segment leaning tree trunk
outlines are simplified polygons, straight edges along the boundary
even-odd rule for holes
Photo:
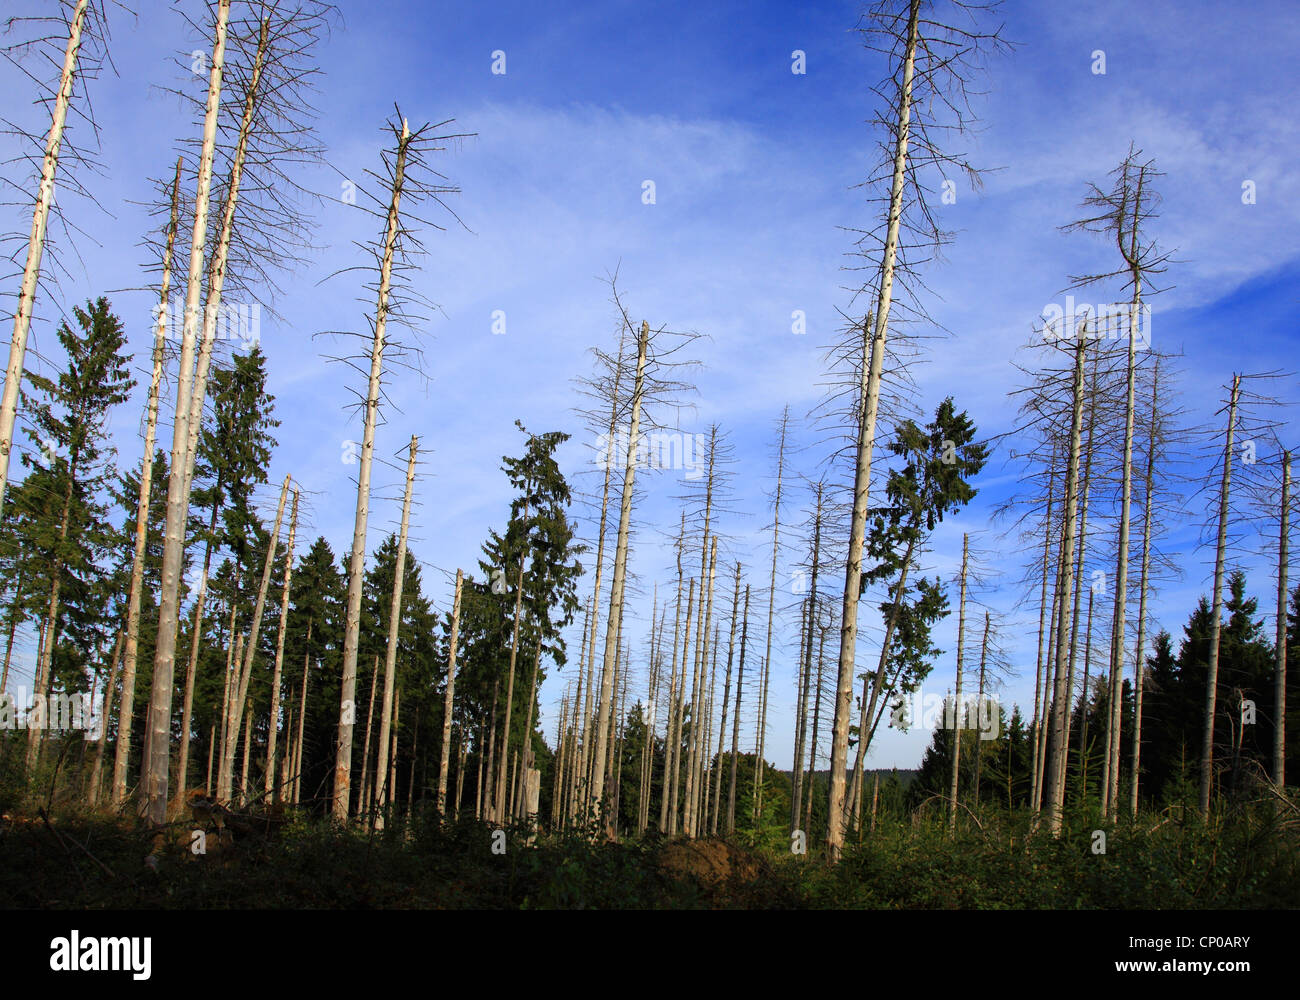
[[[635,475],[636,455],[644,388],[645,371],[649,332],[648,322],[643,321],[638,340],[638,352],[621,505],[603,662],[592,783],[593,806],[598,817],[603,816],[601,809],[605,774],[605,757],[607,749],[610,702],[613,692],[613,670],[618,646],[624,595],[628,541]]]
[[[857,617],[860,600],[862,555],[865,537],[866,517],[885,342],[892,297],[895,264],[902,211],[904,182],[908,164],[908,149],[914,64],[919,35],[920,0],[911,0],[907,40],[904,52],[895,137],[894,162],[887,229],[881,263],[879,288],[869,363],[864,366],[855,476],[854,498],[841,621],[841,638],[831,751],[827,841],[829,859],[837,862],[842,848],[847,754],[857,634]]]
[[[221,0],[218,9],[198,176],[187,283],[173,435],[159,601],[160,605],[148,723],[148,752],[143,762],[139,794],[143,813],[155,826],[166,822],[174,661],[178,624],[180,576],[182,569],[188,496],[184,494],[193,371],[204,260],[213,163],[215,152],[227,30],[231,0]]]
[[[391,601],[385,661],[384,688],[376,770],[377,781],[380,782],[375,828],[383,830],[386,820],[386,814],[389,802],[395,800],[395,791],[383,778],[387,771],[390,732],[395,724],[393,717],[396,677],[396,662],[407,549],[407,537],[419,439],[413,435],[408,447],[408,463],[396,561],[393,592]]]
[[[1214,591],[1212,604],[1202,749],[1200,761],[1200,774],[1198,808],[1202,816],[1208,813],[1213,774],[1213,747],[1220,645],[1222,593],[1226,551],[1226,540],[1232,455],[1236,416],[1239,394],[1240,376],[1234,376],[1231,391],[1219,500],[1219,516],[1214,577]]]
[[[347,822],[350,810],[351,764],[355,709],[356,670],[360,627],[360,609],[364,576],[365,541],[368,518],[371,469],[378,409],[393,260],[399,227],[399,214],[408,145],[411,134],[404,118],[398,146],[380,270],[361,454],[359,463],[357,499],[349,567],[349,583],[346,609],[339,722],[335,763],[332,815],[337,822]]]
[[[62,67],[60,85],[53,107],[51,125],[47,138],[38,193],[34,210],[25,266],[17,304],[3,394],[0,398],[0,510],[3,506],[9,461],[13,442],[15,421],[24,367],[24,360],[46,235],[49,211],[54,201],[55,178],[63,133],[69,108],[83,32],[83,26],[89,0],[77,0],[69,25],[69,34]]]

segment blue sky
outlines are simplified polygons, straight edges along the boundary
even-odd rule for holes
[[[332,197],[315,209],[318,247],[292,276],[260,332],[281,423],[270,482],[291,473],[311,498],[299,539],[323,533],[338,553],[350,544],[355,466],[342,463],[343,442],[360,438],[359,421],[344,408],[357,376],[323,358],[331,349],[314,332],[366,327],[359,278],[328,273],[365,262],[351,241],[375,238],[375,222],[338,201],[340,182],[375,167],[395,101],[413,124],[455,118],[455,130],[476,134],[431,161],[462,192],[449,200],[466,225],[436,214],[416,288],[441,307],[420,332],[429,382],[393,371],[376,454],[394,457],[415,432],[425,456],[411,533],[431,601],[445,609],[455,567],[476,568],[479,543],[505,519],[509,494],[499,457],[519,451],[518,418],[534,431],[566,429],[565,469],[590,468],[573,380],[591,371],[590,346],[609,346],[616,319],[601,279],[616,267],[633,319],[704,334],[695,411],[681,418],[688,434],[719,422],[736,451],[734,515],[719,525],[757,595],[766,588],[772,427],[786,403],[797,420],[795,471],[814,476],[826,452],[803,417],[822,398],[823,352],[850,306],[852,228],[874,222],[859,184],[874,162],[872,87],[884,68],[853,33],[860,9],[849,3],[496,4],[341,3],[343,22],[320,52],[319,129],[331,167],[303,179]],[[1260,3],[1247,15],[1211,3],[1010,3],[1001,12],[1017,51],[992,62],[978,106],[985,130],[970,147],[975,163],[996,169],[980,194],[961,189],[941,220],[958,234],[943,263],[927,270],[929,313],[954,335],[931,343],[916,376],[924,409],[950,394],[990,436],[1014,426],[1018,358],[1044,305],[1058,300],[1070,274],[1110,267],[1100,239],[1062,233],[1090,182],[1102,184],[1133,141],[1162,171],[1163,214],[1152,231],[1177,257],[1154,304],[1153,343],[1183,355],[1177,389],[1190,423],[1210,422],[1232,371],[1291,370],[1300,239],[1297,121],[1293,110],[1300,23],[1289,3]],[[110,9],[116,73],[89,84],[103,136],[101,175],[83,177],[105,211],[67,197],[61,206],[85,232],[55,299],[38,303],[37,344],[49,346],[58,304],[145,284],[148,179],[167,173],[177,139],[196,134],[165,85],[200,93],[205,83],[176,58],[197,44],[171,5],[141,0],[136,19]],[[1017,672],[1003,698],[1026,705],[1033,689],[1033,613],[1015,611],[1022,554],[988,514],[1019,485],[1005,447],[982,475],[978,500],[935,534],[930,572],[954,573],[969,530],[1004,576],[984,599],[1009,617],[1008,649]],[[648,475],[631,566],[639,595],[624,623],[635,653],[634,690],[645,688],[644,650],[652,585],[668,590],[680,472]],[[1195,528],[1204,506],[1196,500],[1166,540],[1184,574],[1162,582],[1152,619],[1177,634],[1212,570]],[[795,626],[787,614],[774,657],[767,757],[787,766],[792,742]],[[368,547],[392,530],[400,511],[400,468],[378,469]],[[871,766],[916,766],[929,734],[886,731],[873,746]],[[150,340],[148,292],[114,293],[142,372]],[[31,82],[0,66],[6,112],[39,129]],[[122,463],[139,461],[139,404],[132,403],[115,427]],[[939,631],[944,655],[925,689],[942,693],[952,680],[956,614]],[[542,724],[549,737],[568,668],[545,685]],[[1268,552],[1247,536],[1233,558],[1257,566]],[[25,230],[29,207],[5,206],[5,230]],[[1249,587],[1266,604],[1270,575],[1256,570]],[[805,311],[808,335],[791,334],[792,311]],[[871,634],[861,638],[860,663],[876,657]],[[806,74],[791,73],[793,50],[806,53]],[[492,335],[493,311],[506,313],[506,334]],[[787,605],[792,561],[777,573]],[[1256,204],[1242,204],[1243,181],[1255,182]],[[491,73],[494,51],[506,53],[506,73]],[[642,203],[643,181],[655,181],[655,204]],[[1105,51],[1106,74],[1092,72],[1095,50]],[[1295,401],[1294,377],[1277,391]]]

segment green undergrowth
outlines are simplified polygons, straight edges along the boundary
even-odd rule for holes
[[[428,816],[383,832],[338,828],[321,819],[292,818],[270,835],[246,835],[232,843],[210,833],[204,854],[194,853],[192,824],[175,824],[161,836],[134,820],[69,810],[52,817],[11,812],[0,824],[0,902],[14,908],[103,908],[674,909],[723,908],[1129,909],[1292,908],[1300,906],[1300,852],[1295,825],[1260,805],[1203,821],[1172,811],[1110,828],[1070,817],[1060,839],[1029,833],[1029,819],[982,823],[974,816],[951,835],[940,817],[882,822],[875,832],[847,845],[839,865],[826,865],[815,842],[804,856],[745,846],[742,839],[686,842],[654,836],[613,844],[580,832],[538,836],[531,845],[520,828],[498,834],[473,820],[443,825]]]

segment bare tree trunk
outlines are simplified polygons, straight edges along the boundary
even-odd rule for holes
[[[449,760],[452,725],[459,623],[463,586],[463,572],[458,568],[457,572],[449,641],[448,676],[444,699],[444,709],[436,806],[439,819],[445,818]]]
[[[34,680],[34,704],[47,705],[52,682],[54,650],[58,639],[58,619],[64,567],[62,560],[57,560],[53,563],[45,626],[46,640],[40,649]],[[65,542],[69,529],[71,505],[77,470],[74,459],[68,473],[68,483],[64,494],[57,538],[60,546]],[[28,742],[26,764],[28,775],[32,774],[39,758],[40,744],[45,726],[29,726],[27,733]]]
[[[532,737],[534,710],[534,705],[536,700],[537,684],[541,652],[541,632],[539,628],[536,641],[534,663],[530,686],[529,699],[523,738],[524,742],[522,749],[522,772],[525,777],[534,766],[534,755],[532,745]],[[522,783],[516,793],[517,800],[522,800]]]
[[[1034,709],[1032,728],[1034,756],[1031,779],[1031,802],[1038,803],[1041,772],[1039,765],[1040,751],[1044,729],[1043,716],[1040,710],[1043,685],[1044,659],[1044,642],[1048,629],[1046,618],[1048,610],[1047,591],[1052,530],[1052,510],[1055,486],[1055,463],[1049,470],[1049,483],[1045,519],[1043,554],[1041,564],[1042,581],[1040,588],[1040,607],[1036,663]]]
[[[808,761],[807,784],[808,791],[805,804],[805,814],[802,828],[811,836],[812,803],[815,786],[816,765],[818,742],[821,698],[823,685],[824,651],[826,632],[825,628],[818,628],[819,638],[816,681],[812,691],[812,716],[813,720],[810,750]]]
[[[618,646],[624,595],[628,541],[635,475],[637,442],[639,437],[649,330],[648,322],[643,321],[638,340],[638,352],[630,422],[628,452],[626,456],[618,533],[601,679],[600,710],[592,786],[593,802],[597,815],[601,815],[608,719],[613,680],[613,667]]]
[[[304,655],[304,664],[298,714],[298,725],[293,758],[291,801],[295,806],[299,804],[300,798],[303,740],[310,657],[310,646],[314,621],[309,616],[306,640],[307,649]]]
[[[273,530],[270,537],[262,576],[250,626],[248,639],[244,649],[244,660],[236,684],[232,684],[234,708],[231,714],[232,719],[238,720],[244,711],[252,670],[253,661],[256,655],[258,639],[277,548],[290,481],[290,477],[286,475],[280,494]],[[235,746],[232,738],[225,752],[227,782],[233,771]]]
[[[1096,591],[1089,589],[1089,595],[1085,634],[1085,649],[1083,683],[1081,699],[1081,714],[1078,750],[1080,764],[1079,779],[1079,789],[1080,805],[1086,804],[1087,788],[1087,745],[1089,690],[1089,681],[1092,641],[1092,615]]]
[[[727,661],[724,685],[724,694],[718,740],[718,758],[714,781],[711,834],[717,836],[721,801],[722,767],[722,754],[724,750],[727,718],[730,700],[731,682],[740,594],[740,580],[741,566],[738,561],[735,571],[732,609]]]
[[[1277,618],[1274,685],[1275,707],[1275,719],[1273,757],[1273,783],[1279,789],[1285,788],[1285,748],[1287,641],[1287,597],[1290,493],[1291,479],[1291,451],[1283,452],[1282,465],[1282,488],[1280,506]]]
[[[188,497],[185,490],[192,384],[204,260],[213,162],[215,150],[230,0],[221,0],[218,7],[192,230],[169,479],[165,533],[159,600],[160,606],[148,724],[148,754],[143,762],[139,793],[142,812],[155,826],[166,822],[174,661],[178,626],[180,576],[182,570]]]
[[[119,631],[116,639],[109,672],[102,701],[99,736],[97,743],[95,759],[91,775],[88,794],[89,806],[96,807],[100,797],[105,746],[107,739],[108,724],[112,706],[112,694],[117,681],[120,658],[125,636],[124,631]]]
[[[1052,698],[1051,743],[1045,780],[1048,797],[1048,828],[1053,836],[1059,836],[1061,828],[1068,732],[1067,725],[1071,693],[1066,686],[1067,661],[1070,656],[1066,635],[1069,611],[1068,597],[1073,587],[1075,530],[1078,513],[1078,482],[1082,429],[1084,355],[1086,344],[1084,328],[1074,332],[1076,337],[1071,434],[1066,482],[1065,511],[1058,592],[1055,663]]]
[[[675,607],[675,617],[668,697],[663,777],[662,781],[659,829],[661,833],[670,832],[671,815],[675,810],[674,788],[671,779],[675,766],[676,742],[680,742],[676,729],[678,717],[678,657],[682,607],[681,594],[683,579],[681,560],[685,534],[685,512],[683,512],[676,550],[677,556],[677,581]]]
[[[16,581],[14,596],[10,606],[9,615],[9,621],[3,667],[0,671],[0,694],[4,693],[7,687],[7,680],[10,667],[16,629],[18,622],[19,609],[22,602],[24,578],[20,568]]]
[[[283,666],[285,634],[287,630],[288,615],[299,498],[299,490],[294,487],[288,540],[284,558],[285,563],[276,652],[271,687],[271,703],[268,732],[267,767],[266,781],[264,790],[269,793],[274,791],[273,801],[279,803],[281,792],[274,779],[280,706],[280,688]],[[285,731],[291,735],[292,727],[291,723]]]
[[[621,325],[618,355],[615,361],[614,377],[610,399],[610,413],[608,427],[608,438],[597,541],[591,610],[583,633],[587,643],[589,673],[597,639],[607,525],[608,505],[612,473],[619,407],[619,392],[623,371],[623,350],[626,327]],[[589,721],[584,721],[583,755],[587,763],[584,773],[589,775],[591,762]],[[588,811],[596,800],[589,781],[583,792],[584,806]],[[589,720],[591,716],[592,683],[588,677],[588,702],[585,719]]]
[[[738,760],[738,739],[743,691],[744,669],[746,655],[749,614],[750,588],[747,583],[745,591],[745,598],[737,682],[737,696],[733,718],[727,818],[725,831],[728,836],[734,834],[735,824],[735,813]]]
[[[968,566],[968,534],[963,534],[963,553],[959,587],[960,591],[957,643],[956,677],[952,721],[952,748],[949,793],[948,825],[950,834],[955,832],[958,798],[958,782],[962,726],[965,713],[961,700],[964,657],[965,614]]]
[[[709,630],[711,626],[712,599],[716,559],[716,536],[708,536],[708,515],[706,506],[706,535],[709,539],[710,556],[707,571],[707,601],[704,582],[702,586],[696,648],[696,668],[692,702],[692,723],[687,792],[685,833],[694,839],[700,833],[700,797],[704,759],[708,744],[708,726],[705,688],[708,666]]]
[[[673,836],[677,831],[678,817],[677,813],[681,748],[681,735],[685,706],[686,670],[687,666],[694,597],[694,578],[688,582],[688,599],[681,659],[681,691],[679,692],[675,741],[673,745],[672,775],[671,780],[668,833]]]
[[[378,656],[375,656],[372,672],[372,684],[370,694],[365,735],[363,747],[362,770],[362,778],[358,810],[365,815],[369,813],[369,804],[373,795],[372,788],[373,781],[370,763],[370,752],[373,718],[373,712],[379,672]]]
[[[364,559],[375,429],[377,421],[383,356],[393,260],[399,227],[399,213],[410,133],[404,118],[397,150],[380,271],[361,454],[359,464],[357,501],[349,569],[349,583],[345,622],[340,709],[333,792],[333,818],[343,824],[349,818],[351,763],[354,724],[356,671],[360,626],[360,608],[364,578]]]
[[[1066,680],[1067,699],[1073,703],[1079,628],[1082,620],[1082,593],[1085,559],[1088,541],[1088,521],[1090,506],[1091,473],[1094,451],[1093,447],[1097,406],[1097,376],[1100,357],[1099,351],[1094,357],[1091,381],[1087,396],[1088,421],[1086,442],[1082,452],[1081,504],[1078,512],[1076,538],[1077,555],[1073,583],[1073,608],[1070,625],[1069,652]],[[1068,749],[1072,723],[1072,705],[1067,705],[1064,718],[1066,755],[1058,779],[1061,787],[1059,800],[1064,803],[1066,781],[1068,773]]]
[[[1200,774],[1198,807],[1202,816],[1208,814],[1213,775],[1213,745],[1217,692],[1223,580],[1225,568],[1227,522],[1233,446],[1240,380],[1240,376],[1233,375],[1220,489],[1219,516],[1214,577],[1214,590],[1211,612],[1211,630],[1208,660],[1203,743],[1200,761]]]
[[[60,86],[55,98],[45,149],[22,281],[14,318],[14,325],[3,393],[0,397],[0,509],[3,505],[26,348],[45,241],[49,211],[54,201],[54,185],[63,132],[71,99],[88,0],[77,0],[69,22],[69,32],[61,73]]]
[[[990,625],[990,613],[986,610],[981,646],[981,650],[976,708],[977,713],[983,712],[986,678],[986,671]],[[980,786],[982,755],[982,741],[977,737],[974,742],[975,765],[974,770],[974,802],[977,808],[980,801]],[[1008,759],[1008,768],[1010,768],[1010,759]],[[981,727],[980,734],[984,733]]]
[[[488,740],[487,769],[484,778],[483,796],[486,803],[486,819],[491,822],[498,820],[494,804],[495,793],[491,786],[495,760],[495,741],[497,725],[497,711],[499,688],[499,678],[494,684],[493,702]]]
[[[178,157],[171,193],[171,205],[162,264],[159,316],[155,328],[151,379],[146,410],[146,426],[137,513],[133,560],[129,594],[122,680],[123,690],[119,711],[119,726],[114,758],[111,800],[115,810],[124,801],[130,752],[142,601],[144,560],[147,541],[149,512],[161,382],[164,374],[168,299],[170,292],[173,250],[179,223],[179,185],[183,159]]]
[[[1140,589],[1134,684],[1134,721],[1129,810],[1131,817],[1136,818],[1138,809],[1141,755],[1141,737],[1144,678],[1144,648],[1150,560],[1154,470],[1156,447],[1159,370],[1158,358],[1153,372],[1151,409],[1146,460],[1144,510]]]
[[[387,771],[390,728],[395,725],[393,720],[396,676],[396,663],[407,547],[407,537],[419,439],[413,435],[408,448],[408,463],[395,569],[393,594],[391,599],[384,676],[385,682],[378,747],[377,776],[383,775]],[[381,830],[385,827],[387,809],[396,789],[384,785],[380,791],[375,828]]]
[[[189,406],[188,438],[183,466],[183,482],[181,493],[186,510],[188,506],[197,455],[210,362],[213,349],[236,207],[249,138],[253,124],[257,93],[269,44],[269,21],[264,18],[261,23],[258,44],[229,175],[215,250],[209,264],[202,332],[190,396],[185,405]],[[186,676],[177,786],[172,807],[178,812],[183,806],[187,771],[193,689],[197,664],[212,542],[209,536],[194,611],[195,624]],[[214,504],[211,529],[215,530],[217,508]]]
[[[1128,564],[1132,486],[1132,463],[1135,416],[1137,319],[1141,305],[1141,271],[1135,270],[1128,339],[1125,426],[1122,466],[1122,497],[1117,559],[1115,608],[1110,653],[1109,688],[1110,692],[1105,785],[1102,796],[1102,813],[1108,820],[1115,821],[1118,807],[1122,684],[1127,606]],[[1134,225],[1134,239],[1138,231]]]
[[[769,602],[765,654],[763,661],[763,672],[760,685],[760,699],[752,800],[752,821],[755,825],[761,816],[763,777],[765,763],[765,747],[768,679],[770,669],[777,567],[779,552],[780,505],[783,485],[784,457],[789,418],[788,405],[783,411],[778,447],[777,480],[774,499],[772,557],[769,585]]]
[[[202,635],[202,625],[210,563],[213,548],[212,535],[215,531],[219,508],[214,505],[210,521],[209,532],[195,605],[190,654],[187,666],[182,708],[181,740],[178,761],[178,776],[172,804],[173,812],[178,812],[184,807],[188,773],[189,737],[191,725],[194,687]]]
[[[249,764],[252,751],[252,708],[250,705],[245,712],[244,733],[244,749],[239,787],[238,801],[241,806],[246,803],[246,791],[248,786]]]
[[[516,596],[510,653],[507,692],[501,748],[500,765],[494,808],[497,816],[503,819],[509,815],[509,805],[506,800],[509,775],[508,763],[509,758],[510,731],[513,709],[513,694],[517,657],[517,651],[522,612],[523,579],[527,553],[521,553],[516,584]],[[528,508],[526,503],[523,509],[523,518],[526,523],[528,516]]]
[[[869,364],[864,366],[853,506],[841,622],[841,638],[831,754],[827,841],[829,859],[837,862],[842,848],[847,755],[857,633],[857,614],[860,601],[862,553],[865,537],[866,517],[885,342],[891,304],[908,149],[914,64],[919,35],[920,0],[911,0],[894,139],[894,166],[886,237],[881,260],[880,278]],[[871,326],[870,314],[865,325]]]
[[[212,793],[214,753],[216,744],[216,726],[210,727],[209,740],[209,746],[207,770],[205,785],[205,797],[210,797]]]

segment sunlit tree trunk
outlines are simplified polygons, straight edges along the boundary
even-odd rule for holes
[[[115,748],[111,800],[115,810],[124,801],[130,753],[145,559],[161,381],[164,373],[168,299],[170,292],[173,250],[179,223],[179,185],[183,159],[178,157],[170,198],[170,213],[162,261],[159,314],[154,333],[151,382],[147,399],[144,453],[141,471],[131,578],[128,601],[125,648],[123,654],[122,680],[123,690],[120,702],[118,736]]]
[[[222,0],[218,5],[192,229],[169,478],[159,601],[160,606],[147,730],[147,753],[142,764],[139,794],[142,812],[156,826],[166,821],[175,653],[178,625],[180,578],[183,563],[185,526],[188,504],[185,481],[194,360],[201,318],[199,314],[213,163],[215,152],[230,0]],[[231,721],[237,729],[238,717]]]
[[[637,445],[640,432],[640,422],[644,388],[646,359],[649,336],[648,322],[643,321],[638,342],[636,370],[632,401],[629,436],[620,509],[620,518],[607,624],[599,703],[600,707],[592,784],[593,806],[600,817],[605,776],[605,757],[608,737],[607,730],[613,692],[613,669],[618,647],[624,595],[628,542],[635,476]]]
[[[891,304],[908,153],[913,78],[916,50],[919,38],[920,0],[912,0],[902,61],[896,124],[894,131],[894,165],[887,227],[880,268],[880,278],[869,362],[863,367],[853,504],[841,621],[841,637],[831,751],[827,841],[829,859],[838,860],[842,847],[847,754],[857,634],[857,624],[868,497],[886,337]],[[872,326],[870,314],[865,326]]]
[[[395,246],[400,226],[399,213],[405,175],[407,151],[411,134],[404,118],[396,155],[380,269],[361,452],[359,458],[357,499],[349,569],[342,669],[341,696],[333,791],[333,817],[339,824],[347,821],[350,809],[352,747],[355,718],[356,670],[360,629],[360,609],[364,579],[364,559],[375,429],[377,421],[387,318]]]
[[[62,138],[73,89],[88,0],[77,0],[69,22],[69,33],[62,66],[59,90],[55,97],[42,165],[41,177],[33,215],[26,258],[15,315],[3,394],[0,398],[0,509],[3,505],[9,460],[13,442],[15,421],[24,367],[24,359],[45,242],[49,211],[54,201],[55,179]],[[147,454],[146,464],[153,458]]]

